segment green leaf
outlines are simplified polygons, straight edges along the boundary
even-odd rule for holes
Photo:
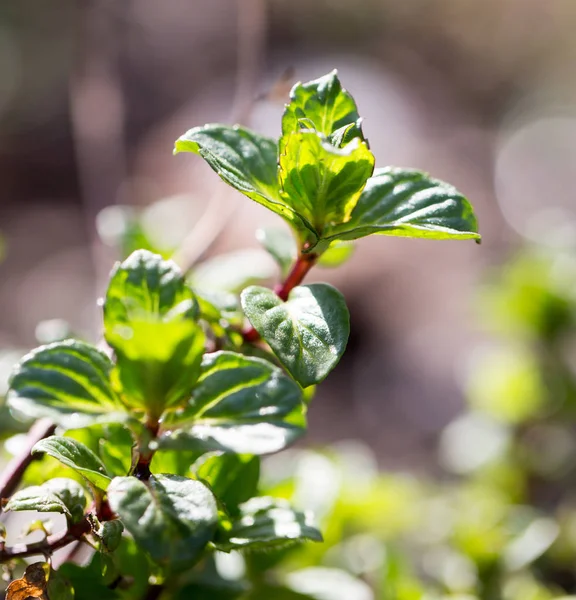
[[[107,338],[115,345],[117,360],[117,368],[114,372],[122,386],[124,403],[137,408],[144,408],[159,417],[165,408],[173,406],[188,398],[200,371],[200,365],[205,346],[205,336],[198,324],[188,318],[166,322],[149,321],[132,322],[131,327]]]
[[[290,134],[286,139],[280,155],[280,177],[281,193],[286,203],[313,225],[319,237],[328,228],[348,221],[364,187],[374,168],[374,157],[365,143],[357,138],[342,148],[335,148],[313,130]]]
[[[87,504],[86,492],[82,486],[75,480],[67,478],[52,478],[44,483],[41,487],[59,498],[66,506],[71,516],[72,522],[76,523],[83,519]]]
[[[112,272],[104,304],[104,315],[105,337],[114,348],[118,330],[122,330],[122,326],[130,326],[132,322],[151,321],[171,321],[179,317],[193,317],[197,314],[198,308],[192,291],[187,287],[183,276],[178,266],[174,263],[146,250],[136,250],[125,261],[116,265]],[[108,339],[112,335],[112,340]]]
[[[105,490],[110,482],[110,479],[106,473],[106,469],[98,457],[88,448],[83,444],[71,438],[59,436],[52,436],[39,441],[32,449],[32,453],[45,453],[61,462],[63,464],[73,469],[93,485],[100,489]]]
[[[172,475],[151,476],[146,484],[132,477],[115,478],[110,485],[108,491],[108,499],[111,507],[120,517],[124,525],[141,547],[148,552],[153,560],[173,572],[189,569],[202,555],[204,548],[214,533],[218,517],[216,501],[207,487],[200,482]]]
[[[451,185],[432,178],[422,172],[389,167],[376,170],[373,176],[368,181],[352,213],[349,221],[331,228],[325,235],[326,239],[352,240],[375,233],[387,235],[440,239],[480,239],[476,217],[468,200]]]
[[[241,455],[228,453],[218,455],[208,456],[195,471],[197,478],[208,484],[220,502],[223,503],[228,513],[234,515],[238,513],[238,506],[256,494],[260,472],[260,461],[258,457],[247,455]]]
[[[344,298],[339,291],[327,284],[313,284],[294,288],[285,303],[270,289],[256,286],[248,287],[242,294],[241,299],[244,310],[251,323],[262,337],[270,346],[278,358],[297,381],[304,387],[322,381],[336,365],[345,349],[349,334],[349,315]]]
[[[67,518],[71,518],[70,511],[62,499],[42,486],[32,486],[23,489],[15,493],[10,499],[5,507],[5,511],[32,511],[56,513],[64,514]]]
[[[75,596],[75,591],[70,581],[69,581],[58,571],[51,570],[50,576],[47,583],[47,597],[50,600],[74,600]]]
[[[240,507],[240,515],[231,522],[231,526],[227,529],[221,528],[216,544],[219,549],[227,551],[249,547],[254,548],[264,548],[268,549],[292,542],[309,540],[318,542],[322,542],[322,535],[315,526],[311,515],[293,510],[288,503],[282,500],[266,497],[255,497]]]
[[[13,409],[27,417],[36,418],[47,417],[66,428],[78,428],[97,422],[121,420],[123,408],[110,383],[110,374],[113,364],[107,356],[89,344],[75,340],[69,340],[40,347],[25,356],[16,366],[11,377],[8,401]]]
[[[327,138],[339,129],[355,125],[359,118],[355,101],[349,93],[342,87],[337,75],[337,71],[335,70],[320,78],[303,84],[299,83],[294,86],[290,93],[290,102],[286,107],[282,120],[282,132],[285,136],[303,129],[313,129]],[[361,130],[354,133],[361,138]]]
[[[202,365],[202,371],[189,404],[164,423],[166,431],[159,440],[160,448],[199,450],[220,450],[236,452],[242,454],[261,454],[279,451],[303,432],[304,420],[301,389],[277,367],[262,359],[250,358],[231,352],[218,352],[205,355]]]
[[[286,229],[274,227],[258,229],[256,232],[257,239],[273,258],[280,267],[282,276],[286,276],[292,264],[295,260],[297,256],[297,244],[291,232]]]
[[[187,286],[180,270],[172,261],[165,261],[160,256],[141,250],[134,253],[113,271],[107,293],[104,308],[105,335],[108,342],[115,350],[117,359],[117,368],[114,373],[123,388],[123,400],[132,407],[146,409],[159,417],[165,408],[174,405],[188,397],[199,372],[201,357],[204,350],[205,337],[195,318],[198,312],[198,305],[193,293]]]
[[[278,150],[276,142],[239,126],[230,127],[218,124],[208,124],[202,127],[192,128],[176,141],[174,153],[189,152],[199,154],[224,181],[253,200],[279,215],[300,231],[305,232],[310,236],[315,237],[312,228],[291,209],[280,196],[278,180]]]
[[[335,241],[331,243],[327,250],[322,253],[319,258],[317,264],[319,267],[330,268],[336,268],[347,262],[354,252],[354,245],[351,243]]]
[[[58,573],[70,581],[74,589],[76,600],[101,600],[105,598],[107,600],[116,600],[120,598],[117,592],[107,586],[101,572],[101,555],[97,552],[88,565],[84,566],[77,565],[71,562],[67,562],[59,568]]]
[[[102,522],[96,534],[96,536],[102,541],[103,549],[107,552],[112,552],[116,550],[120,544],[124,527],[121,521],[115,520]]]

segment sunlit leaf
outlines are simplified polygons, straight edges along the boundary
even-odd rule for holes
[[[345,349],[349,333],[349,315],[344,298],[336,289],[327,284],[313,284],[294,288],[285,303],[271,289],[255,286],[249,287],[241,294],[242,305],[248,319],[262,337],[270,346],[279,359],[297,381],[304,387],[318,382],[325,378],[338,362]]]

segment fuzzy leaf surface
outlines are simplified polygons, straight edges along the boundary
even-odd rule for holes
[[[124,410],[110,382],[110,373],[114,365],[105,354],[89,344],[75,340],[68,340],[39,347],[22,358],[11,375],[8,402],[18,412],[28,417],[35,418],[47,417],[62,426],[70,428],[81,427],[100,421],[121,420],[120,413]]]
[[[393,168],[376,169],[374,174],[368,181],[352,213],[349,221],[334,227],[326,232],[326,239],[352,240],[372,234],[439,239],[480,239],[476,217],[468,200],[452,186],[418,171]]]
[[[159,475],[150,477],[148,485],[132,477],[120,477],[113,480],[108,490],[108,497],[111,508],[118,514],[127,530],[131,533],[138,545],[148,552],[153,560],[174,572],[189,569],[202,555],[205,546],[211,539],[216,527],[218,516],[216,501],[208,488],[200,482],[173,475]]]
[[[257,286],[248,287],[242,294],[241,299],[244,311],[251,323],[262,337],[270,346],[280,361],[297,381],[304,387],[317,383],[324,379],[336,365],[345,350],[349,334],[349,315],[344,298],[338,290],[327,284],[313,284],[294,288],[285,303],[272,290]]]

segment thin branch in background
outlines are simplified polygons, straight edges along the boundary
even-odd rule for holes
[[[31,454],[32,449],[37,442],[53,434],[55,430],[55,425],[45,418],[36,422],[28,432],[25,446],[22,450],[19,455],[14,457],[3,470],[0,476],[0,498],[6,498],[12,495],[16,490],[26,469],[36,457]],[[0,513],[2,508],[0,504]]]
[[[95,223],[97,214],[116,199],[118,191],[126,176],[126,156],[124,135],[125,123],[125,105],[118,65],[119,43],[122,37],[118,27],[126,21],[119,16],[114,2],[98,2],[79,3],[80,32],[78,42],[77,63],[71,75],[69,85],[69,101],[80,190],[87,227],[90,232],[90,240],[96,277],[96,291],[101,294],[108,277],[108,260],[102,260],[104,248],[96,233]]]
[[[253,108],[256,88],[261,71],[267,36],[267,9],[266,0],[237,0],[237,28],[238,32],[236,86],[230,121],[239,124],[248,124]],[[237,208],[237,204],[222,202],[227,191],[218,191],[213,194],[203,215],[187,236],[173,258],[185,272],[189,271],[223,231]]]

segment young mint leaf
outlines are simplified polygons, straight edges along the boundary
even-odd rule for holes
[[[285,303],[272,291],[264,287],[252,286],[243,291],[241,298],[243,309],[250,322],[262,337],[270,346],[278,358],[296,380],[304,387],[317,383],[324,379],[335,366],[344,352],[349,334],[349,315],[344,298],[339,291],[327,284],[313,284],[294,288]]]
[[[275,227],[270,227],[256,230],[256,238],[265,249],[274,259],[279,266],[283,277],[286,276],[297,255],[297,245],[293,235],[286,229]]]
[[[205,336],[199,324],[189,319],[178,319],[170,322],[144,321],[132,322],[127,334],[121,330],[108,336],[116,351],[117,367],[113,373],[121,383],[124,401],[131,406],[145,409],[159,417],[165,408],[178,404],[188,398],[200,371],[200,365],[205,346]]]
[[[124,409],[110,383],[110,374],[113,364],[107,356],[89,344],[74,339],[39,347],[24,357],[16,366],[11,376],[8,401],[13,409],[26,416],[33,418],[48,417],[64,427],[73,428],[81,427],[97,422],[121,420],[120,414]]]
[[[305,129],[314,129],[325,137],[329,136],[339,129],[355,125],[359,119],[356,104],[351,95],[342,87],[337,75],[337,71],[335,70],[320,78],[303,84],[299,83],[293,87],[290,93],[290,102],[286,107],[282,120],[282,132],[283,136]],[[361,130],[356,130],[355,135],[362,139]]]
[[[83,444],[72,438],[57,436],[51,436],[36,443],[32,450],[32,454],[39,453],[45,453],[71,468],[81,475],[94,486],[105,491],[110,481],[103,464],[97,456],[87,447]]]
[[[301,389],[277,367],[262,359],[246,357],[232,352],[217,352],[205,355],[202,365],[202,372],[188,405],[167,419],[163,427],[166,431],[159,440],[160,448],[175,449],[232,451],[242,454],[264,454],[278,451],[296,439],[303,432],[304,420]]]
[[[116,353],[117,367],[113,374],[120,381],[125,402],[136,408],[143,408],[159,417],[165,408],[173,405],[187,398],[198,375],[205,338],[200,326],[195,321],[198,311],[198,304],[192,292],[187,286],[180,270],[173,262],[164,260],[159,256],[143,250],[134,253],[113,270],[104,305],[105,337]]]
[[[368,181],[352,213],[349,221],[330,228],[325,234],[326,239],[352,240],[375,233],[387,235],[441,239],[480,239],[476,217],[468,200],[451,185],[432,178],[419,171],[394,168],[376,169],[374,174]]]
[[[305,236],[314,237],[312,227],[290,208],[280,196],[278,178],[278,149],[276,141],[259,135],[240,126],[231,127],[217,124],[208,124],[202,127],[197,127],[188,131],[175,142],[174,153],[189,152],[199,154],[224,181],[245,195],[281,216]]]
[[[280,155],[280,176],[281,194],[287,204],[314,226],[319,238],[326,228],[345,222],[349,219],[364,187],[374,168],[374,157],[365,143],[356,138],[343,148],[336,148],[314,131],[304,131],[288,135],[285,139],[285,144]]]
[[[217,548],[226,551],[250,547],[255,548],[270,549],[291,542],[308,540],[322,542],[322,535],[315,526],[311,514],[294,511],[286,501],[267,497],[255,497],[241,506],[239,516],[231,521],[231,526],[220,528],[216,543]]]
[[[202,555],[205,546],[211,540],[216,527],[218,516],[216,501],[208,488],[200,482],[172,475],[151,476],[147,485],[133,477],[120,477],[113,480],[108,489],[108,499],[111,507],[120,517],[127,530],[132,534],[138,545],[148,552],[153,560],[172,572],[182,571],[190,568]]]
[[[328,138],[329,142],[335,147],[340,148],[346,145],[355,138],[359,138],[368,145],[368,141],[364,139],[363,133],[361,128],[362,120],[360,117],[356,122],[345,125],[334,131]]]
[[[256,494],[260,472],[260,459],[255,456],[224,453],[224,454],[208,456],[195,470],[196,477],[208,484],[218,499],[225,507],[228,513],[234,515],[238,513],[238,506]]]
[[[160,255],[144,250],[137,250],[121,263],[117,263],[111,274],[104,305],[104,322],[106,339],[112,334],[114,341],[118,331],[134,322],[153,320],[165,322],[181,317],[193,317],[197,314],[198,308],[192,291],[187,287],[183,276],[179,268],[174,262],[162,259]]]

